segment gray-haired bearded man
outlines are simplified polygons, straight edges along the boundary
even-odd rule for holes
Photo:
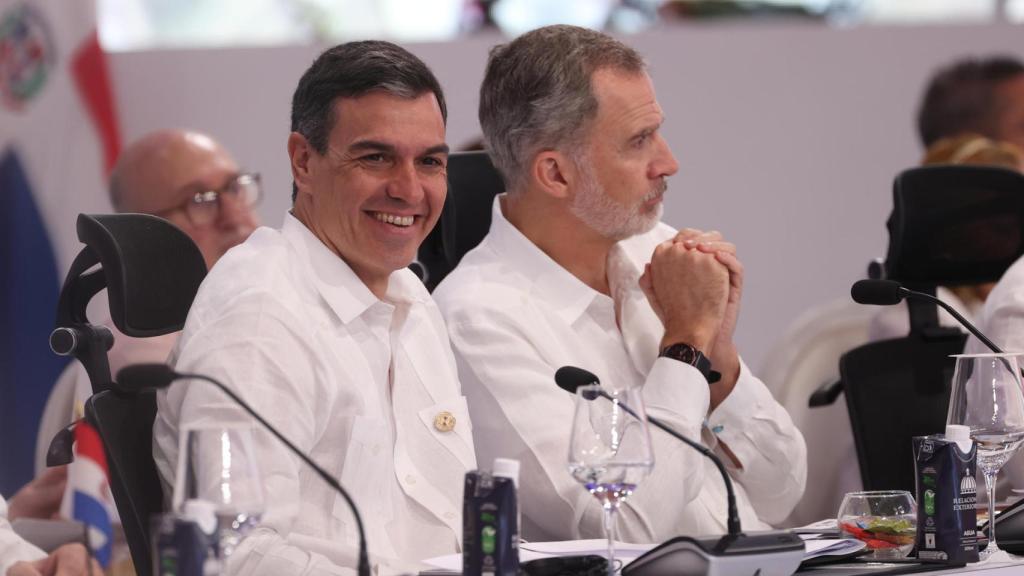
[[[601,505],[565,471],[573,398],[555,386],[551,375],[564,364],[591,369],[606,386],[642,386],[647,410],[690,437],[717,445],[736,483],[743,528],[755,530],[783,520],[803,493],[806,471],[804,440],[782,407],[740,361],[732,340],[740,302],[743,272],[734,247],[715,232],[676,231],[659,222],[667,178],[677,171],[677,162],[658,131],[664,118],[642,58],[635,51],[604,34],[567,25],[538,29],[492,51],[481,91],[480,120],[491,155],[506,181],[507,193],[496,198],[490,232],[433,293],[445,317],[474,422],[479,457],[503,456],[522,460],[521,495],[524,535],[530,539],[569,539],[602,534]],[[681,534],[725,533],[726,499],[723,482],[711,463],[690,448],[654,430],[655,469],[620,510],[618,532],[622,540],[650,542]],[[722,380],[709,385],[707,359]]]

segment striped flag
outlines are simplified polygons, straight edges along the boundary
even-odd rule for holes
[[[48,350],[48,335],[53,326],[60,282],[80,248],[75,229],[75,218],[79,212],[110,212],[105,181],[120,149],[119,132],[105,58],[98,41],[93,0],[0,0],[0,463],[0,492],[9,495],[32,477],[34,448],[40,415],[50,389],[67,361]]]
[[[75,459],[69,466],[67,483],[61,509],[62,516],[81,522],[87,527],[90,549],[99,563],[106,568],[110,564],[112,546],[115,509],[109,486],[109,473],[104,449],[99,434],[95,429],[84,420],[75,425]]]

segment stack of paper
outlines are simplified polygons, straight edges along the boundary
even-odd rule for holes
[[[606,540],[601,539],[568,541],[520,543],[520,562],[525,562],[539,558],[558,556],[588,555],[592,554],[606,556],[607,550]],[[865,544],[859,540],[847,539],[827,539],[809,535],[803,537],[805,541],[805,560],[821,556],[850,554],[864,548]],[[615,555],[625,565],[655,546],[650,544],[615,543]],[[426,564],[448,571],[459,572],[462,566],[462,555],[454,554],[425,560]]]
[[[838,556],[844,555],[859,551],[867,545],[860,540],[848,539],[805,538],[805,560],[822,556],[827,556],[831,555]]]

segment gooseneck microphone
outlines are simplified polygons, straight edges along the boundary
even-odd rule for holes
[[[787,531],[774,531],[746,534],[742,533],[733,484],[720,458],[707,447],[684,436],[654,417],[647,416],[646,421],[696,450],[713,461],[721,474],[727,491],[728,507],[728,534],[718,537],[696,538],[688,536],[677,536],[648,551],[621,570],[623,576],[636,576],[654,574],[701,574],[705,576],[748,576],[755,573],[764,576],[789,576],[795,572],[803,558],[805,547],[801,538]],[[566,366],[556,370],[555,379],[560,388],[574,394],[579,387],[591,384],[601,384],[595,374],[577,367]],[[593,400],[600,396],[612,401],[611,397],[604,389],[583,396],[587,400]],[[620,401],[618,405],[634,417],[639,418],[638,414]]]
[[[223,392],[255,419],[293,453],[304,462],[344,498],[351,510],[356,521],[359,536],[358,569],[358,576],[370,576],[370,572],[364,527],[360,514],[353,500],[339,482],[290,441],[233,391],[215,378],[199,374],[181,373],[175,372],[168,364],[137,364],[128,366],[118,371],[114,389],[123,393],[133,394],[148,389],[165,389],[178,380],[195,379],[211,384]]]
[[[651,424],[698,451],[713,462],[722,476],[727,492],[728,516],[727,520],[728,534],[733,535],[741,534],[741,527],[733,484],[720,458],[707,447],[684,436],[654,417],[647,416],[646,420]],[[579,387],[594,384],[600,384],[599,380],[596,375],[586,370],[572,366],[565,366],[556,370],[555,379],[557,386],[574,395]],[[602,389],[594,395],[584,394],[585,399],[592,400],[599,395],[611,401],[611,397]],[[628,413],[637,418],[641,418],[632,409],[620,401],[619,405]]]
[[[1000,354],[1005,353],[969,321],[947,303],[929,294],[904,288],[899,282],[889,280],[867,279],[855,282],[851,288],[851,296],[854,301],[860,304],[879,305],[896,305],[905,298],[923,300],[934,303],[943,308],[974,336],[994,352]]]

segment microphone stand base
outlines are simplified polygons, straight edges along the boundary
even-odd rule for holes
[[[681,536],[670,539],[641,556],[622,569],[623,576],[770,576],[789,576],[796,572],[804,558],[805,547],[803,541],[799,536],[787,531],[771,531],[699,538]]]

